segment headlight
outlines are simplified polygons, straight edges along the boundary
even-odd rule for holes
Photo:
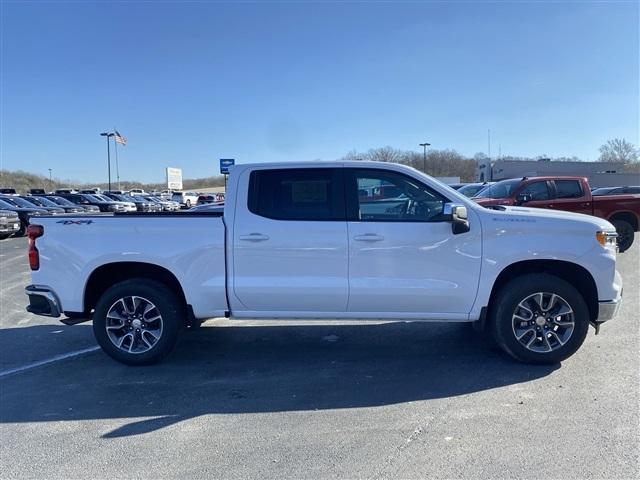
[[[616,232],[604,231],[596,231],[596,237],[597,241],[604,247],[608,249],[617,250],[617,238],[618,236]]]

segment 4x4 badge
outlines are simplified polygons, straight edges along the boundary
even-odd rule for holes
[[[94,223],[93,220],[62,220],[55,222],[57,223],[65,225],[86,225]]]

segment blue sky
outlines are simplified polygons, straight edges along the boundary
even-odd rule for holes
[[[129,146],[119,150],[121,178],[162,182],[166,166],[182,167],[186,178],[218,174],[218,158],[236,158],[238,162],[336,159],[349,152],[387,145],[419,151],[418,143],[427,140],[436,148],[452,148],[468,155],[487,150],[487,128],[492,130],[492,154],[501,146],[503,155],[577,156],[595,161],[599,146],[609,138],[623,137],[637,145],[639,125],[639,8],[637,2],[438,2],[350,3],[268,2],[254,3],[168,2],[2,2],[2,77],[1,136],[2,168],[27,170],[53,176],[92,182],[106,180],[106,146],[99,133],[114,126],[129,139]]]

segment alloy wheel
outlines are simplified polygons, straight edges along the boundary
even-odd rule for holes
[[[106,331],[111,342],[118,348],[130,354],[140,354],[151,350],[158,342],[162,336],[163,326],[162,316],[156,306],[148,299],[138,296],[129,296],[118,299],[109,309],[106,316]]]
[[[559,295],[548,292],[538,292],[528,296],[518,303],[513,313],[512,320],[512,330],[517,340],[529,350],[539,353],[545,353],[553,351],[565,345],[573,333],[575,326],[575,319],[573,310],[567,301]]]

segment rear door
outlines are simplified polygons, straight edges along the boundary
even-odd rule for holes
[[[272,316],[294,316],[296,312],[346,312],[348,293],[348,247],[344,200],[343,174],[341,168],[254,169],[245,171],[239,179],[238,191],[249,191],[247,204],[239,204],[248,197],[239,196],[235,206],[235,218],[233,230],[233,293],[247,311],[274,312]]]
[[[470,217],[471,231],[463,234],[453,235],[451,223],[444,218],[443,207],[449,200],[428,186],[405,174],[382,169],[356,169],[346,168],[345,173],[349,243],[349,312],[376,312],[365,316],[398,317],[410,313],[422,318],[451,318],[457,314],[461,318],[471,310],[477,291],[481,261],[481,234],[479,222]]]
[[[585,192],[581,181],[576,179],[553,180],[553,194],[554,198],[553,203],[556,209],[591,215],[593,213],[590,193]]]

